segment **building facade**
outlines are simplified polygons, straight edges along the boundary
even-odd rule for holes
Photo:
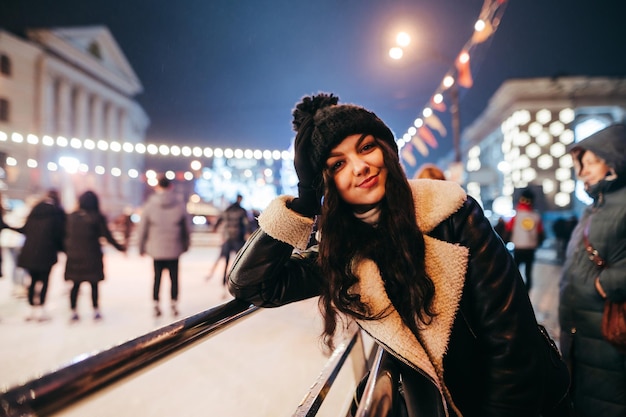
[[[516,194],[521,188],[530,187],[539,193],[538,210],[560,216],[577,211],[585,204],[585,195],[576,180],[571,156],[567,151],[567,147],[611,123],[626,121],[626,79],[602,77],[560,77],[552,78],[514,79],[506,81],[493,95],[483,113],[462,133],[462,147],[465,158],[465,185],[469,193],[483,203],[483,207],[504,216],[512,209]]]
[[[3,193],[11,199],[23,199],[52,187],[60,189],[64,205],[71,209],[78,195],[88,189],[95,190],[101,198],[103,211],[115,215],[127,205],[138,206],[141,202],[144,184],[140,181],[131,181],[123,174],[131,170],[143,172],[144,156],[134,151],[135,146],[144,142],[149,119],[135,98],[142,90],[142,85],[113,37],[105,26],[41,29],[28,30],[24,38],[0,29],[0,165],[3,170]]]

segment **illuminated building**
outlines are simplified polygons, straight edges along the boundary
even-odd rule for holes
[[[484,207],[506,215],[495,206],[513,207],[513,192],[525,187],[536,188],[543,196],[540,209],[558,212],[575,209],[580,202],[575,198],[577,189],[572,160],[566,147],[611,123],[626,121],[626,78],[581,77],[518,79],[507,80],[495,93],[483,113],[463,133],[462,142],[465,155],[465,185],[468,192],[482,202]]]

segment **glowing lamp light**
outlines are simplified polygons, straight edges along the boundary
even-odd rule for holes
[[[536,114],[536,120],[540,123],[544,125],[548,123],[552,120],[552,112],[547,109],[541,109],[543,110],[539,110]]]
[[[109,146],[108,142],[107,142],[104,140],[98,140],[97,145],[98,149],[105,151],[108,150]]]
[[[544,179],[542,183],[542,187],[543,193],[548,194],[552,193],[555,189],[555,183],[553,180],[549,179]]]
[[[192,172],[188,171],[186,171],[183,176],[185,180],[190,181],[194,179],[194,174]]]
[[[266,168],[263,172],[265,177],[269,178],[273,176],[273,170],[269,168]]]
[[[38,166],[38,162],[34,159],[28,159],[27,162],[27,166],[30,168],[36,168]]]
[[[409,45],[411,41],[411,39],[410,35],[406,32],[399,32],[396,37],[396,44],[402,47],[405,47]]]
[[[82,142],[77,138],[72,138],[70,141],[70,146],[75,149],[80,149],[82,146]]]
[[[214,156],[218,158],[219,158],[223,157],[224,153],[222,149],[221,148],[217,148],[215,149],[214,150]]]
[[[15,132],[11,134],[11,140],[16,143],[22,143],[24,139],[22,134]]]
[[[262,159],[263,155],[263,154],[261,150],[255,150],[253,153],[254,158],[258,160]]]
[[[224,150],[224,157],[229,159],[233,157],[234,155],[234,151],[232,149],[228,148]]]
[[[160,145],[158,148],[159,154],[165,156],[169,155],[170,151],[169,147],[166,145]]]
[[[419,128],[423,126],[423,120],[420,118],[416,118],[414,122],[414,126],[417,128]]]
[[[566,193],[562,192],[560,192],[555,195],[554,201],[557,206],[561,207],[565,207],[570,204],[571,200],[570,195]]]
[[[201,157],[203,155],[203,151],[202,148],[198,147],[194,147],[193,146],[192,151],[193,156],[197,157]]]
[[[66,172],[71,173],[75,173],[78,171],[78,167],[80,163],[78,159],[73,157],[72,157],[63,156],[59,158],[59,162],[58,165],[63,168]]]
[[[158,152],[158,148],[157,146],[153,144],[149,144],[146,149],[148,153],[152,155],[156,155]]]
[[[113,167],[111,170],[111,175],[115,177],[117,177],[121,176],[122,172],[121,169],[117,168],[118,167]]]
[[[181,152],[180,146],[174,145],[170,147],[170,153],[174,156],[179,156]]]
[[[559,136],[564,131],[565,127],[560,121],[556,121],[552,123],[551,123],[549,127],[549,129],[550,133],[554,136]]]
[[[204,148],[203,153],[206,158],[211,158],[213,155],[213,149],[209,147],[205,147],[207,148]]]
[[[263,158],[267,160],[271,159],[272,157],[271,151],[267,150],[263,151]]]
[[[541,132],[541,133],[536,136],[535,142],[540,146],[545,146],[549,145],[552,141],[552,138],[548,132],[544,131]]]
[[[550,155],[546,154],[543,154],[537,158],[537,166],[541,169],[546,170],[552,167],[553,165],[553,159]]]
[[[532,122],[528,127],[528,132],[531,136],[536,137],[543,131],[543,126],[538,122]]]
[[[563,181],[571,179],[571,169],[563,168],[559,168],[555,170],[555,178],[560,181]]]
[[[197,160],[193,160],[190,164],[190,168],[193,170],[199,170],[203,167],[202,166],[201,162]]]
[[[454,85],[455,82],[454,77],[450,76],[452,75],[447,75],[443,80],[443,82],[442,83],[445,88],[449,88]]]
[[[146,174],[146,178],[151,179],[156,179],[157,177],[157,172],[151,169],[147,171],[146,170],[145,176]]]
[[[47,165],[47,169],[50,171],[57,171],[58,167],[54,162],[49,162]]]
[[[409,137],[407,141],[407,138],[404,138],[406,142],[410,141],[410,137],[415,136],[415,135],[417,132],[417,131],[416,127],[412,126],[408,129],[407,133]]]
[[[94,172],[99,175],[104,175],[106,171],[105,167],[99,165],[94,168]]]
[[[276,160],[280,160],[281,156],[281,152],[277,150],[273,150],[275,151],[272,151],[272,159]]]
[[[248,149],[247,148],[244,152],[244,158],[248,159],[252,159],[254,154],[252,150]],[[283,157],[283,159],[287,159],[285,158]]]
[[[27,143],[32,144],[34,145],[39,143],[39,139],[36,135],[32,134],[28,134],[30,135],[27,135]],[[0,134],[1,136],[1,131]]]
[[[11,157],[7,157],[5,162],[7,166],[17,166],[17,160],[15,158]]]
[[[134,169],[129,169],[128,172],[128,176],[133,179],[138,178],[139,175],[138,170]]]
[[[85,148],[86,149],[91,150],[95,149],[96,144],[95,143],[93,140],[89,139],[85,139],[83,143],[83,145]]]
[[[396,46],[389,49],[389,57],[395,60],[398,60],[402,58],[404,53],[402,48]]]
[[[562,123],[567,124],[572,122],[575,118],[575,111],[571,108],[564,108],[566,109],[562,109],[559,113],[559,119]]]
[[[535,143],[531,143],[525,148],[525,152],[527,156],[533,159],[537,158],[541,153],[541,148]]]
[[[559,137],[559,141],[565,145],[568,145],[574,142],[574,133],[571,129],[567,129],[563,131],[563,132]]]
[[[140,154],[144,154],[146,151],[147,150],[145,145],[141,143],[139,143],[135,145],[135,151]]]
[[[123,145],[123,150],[128,153],[132,153],[134,149],[134,145],[133,144],[129,142],[125,142]]]
[[[182,155],[186,157],[188,157],[192,155],[192,151],[190,147],[188,146],[183,146],[181,150]]]
[[[119,152],[122,150],[122,146],[119,142],[115,141],[112,141],[109,146],[111,151],[115,152]]]
[[[169,170],[165,172],[165,178],[166,178],[171,181],[175,179],[175,172],[171,170]]]
[[[7,141],[8,137],[8,136],[4,131],[0,131],[0,141]]]
[[[42,139],[42,143],[47,146],[51,146],[54,145],[54,140],[52,137],[45,135]]]

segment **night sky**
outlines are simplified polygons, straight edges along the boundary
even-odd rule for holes
[[[356,103],[375,111],[399,137],[405,132],[432,95],[457,54],[470,37],[482,5],[482,0],[320,0],[310,1],[288,0],[123,0],[0,0],[0,26],[15,32],[26,28],[107,25],[145,88],[137,98],[151,119],[146,141],[235,148],[287,149],[292,141],[291,110],[301,96],[321,91],[334,92],[345,103]],[[462,128],[468,125],[484,110],[489,98],[506,79],[565,75],[626,76],[626,3],[618,0],[510,0],[496,34],[477,49],[477,55],[472,58],[473,88],[461,91],[460,109]],[[413,35],[413,45],[402,62],[392,62],[386,54],[398,29],[405,29]],[[448,133],[423,161],[434,161],[452,148],[452,135]],[[449,114],[440,114],[441,119],[449,124]]]

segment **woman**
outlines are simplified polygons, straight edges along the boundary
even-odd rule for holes
[[[79,321],[79,316],[77,310],[77,300],[80,284],[87,281],[91,287],[91,296],[94,313],[94,320],[101,320],[102,316],[99,309],[98,283],[104,279],[103,255],[100,240],[101,236],[118,250],[123,252],[127,249],[114,239],[108,227],[105,217],[100,211],[98,197],[93,191],[86,191],[79,198],[79,208],[68,216],[67,231],[65,242],[65,247],[67,258],[65,272],[65,280],[73,281],[73,286],[70,292],[70,304],[72,312],[71,321]]]
[[[600,330],[604,303],[606,299],[617,302],[626,302],[626,125],[614,124],[592,135],[573,146],[571,153],[574,158],[577,174],[593,202],[583,213],[573,232],[568,245],[560,288],[559,316],[561,331],[561,344],[564,354],[572,366],[573,381],[572,398],[577,416],[585,417],[594,416],[613,417],[626,416],[626,356],[603,339]],[[598,268],[586,252],[585,235],[588,242],[606,262],[606,267]]]
[[[395,358],[402,371],[404,399],[413,416],[512,416],[567,415],[568,373],[558,354],[538,328],[524,285],[513,261],[475,201],[455,183],[435,180],[407,180],[400,164],[393,134],[375,114],[355,105],[338,105],[334,95],[321,94],[304,98],[294,111],[295,145],[295,166],[299,179],[297,198],[282,196],[273,201],[259,217],[259,227],[239,254],[228,279],[232,295],[268,308],[319,295],[324,322],[324,338],[329,349],[342,318],[352,318]],[[293,253],[293,248],[304,250],[319,209],[319,248]]]
[[[66,214],[60,202],[60,198],[57,190],[51,189],[42,200],[34,206],[27,218],[23,228],[10,228],[25,235],[24,245],[18,257],[18,267],[26,269],[31,278],[28,290],[28,301],[31,308],[30,314],[26,317],[27,321],[35,320],[46,321],[50,319],[44,308],[47,292],[50,273],[53,266],[58,260],[58,252],[63,251],[63,241],[65,232]],[[34,299],[38,288],[39,293],[38,300]]]

